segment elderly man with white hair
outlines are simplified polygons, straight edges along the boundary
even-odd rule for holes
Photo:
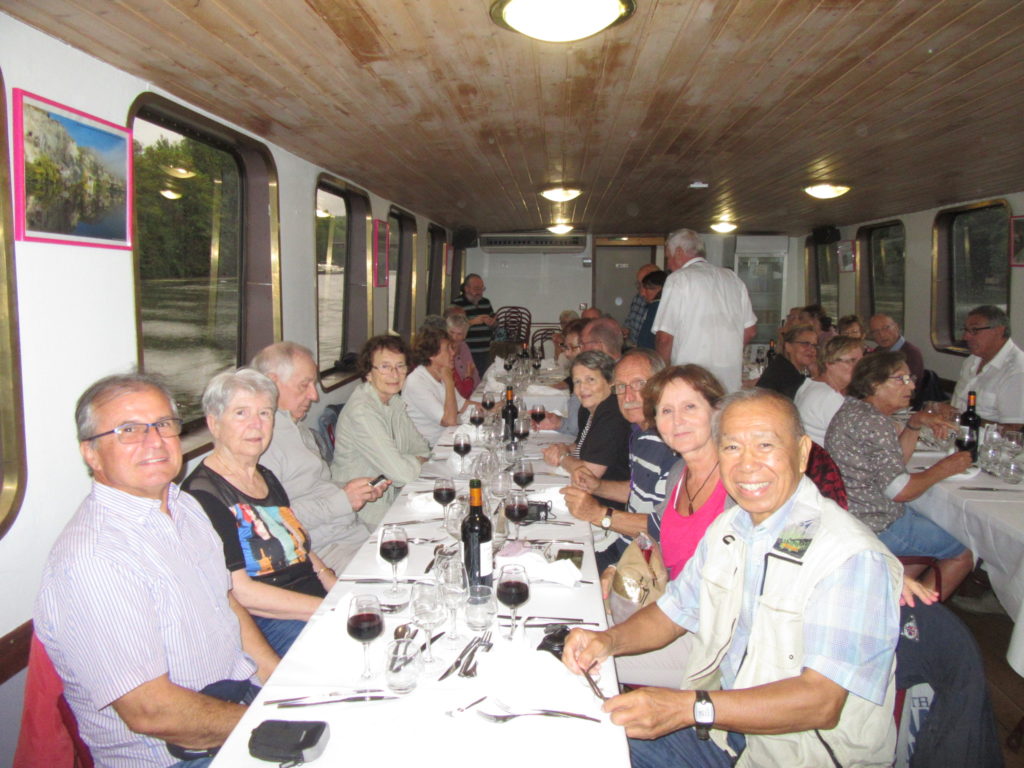
[[[311,350],[294,342],[280,342],[264,348],[253,361],[253,366],[277,384],[279,393],[272,442],[259,461],[276,476],[289,496],[291,507],[316,544],[316,551],[325,564],[335,571],[342,570],[369,535],[369,530],[355,513],[368,502],[380,498],[388,483],[373,488],[370,477],[358,477],[343,484],[332,481],[330,467],[322,458],[311,430],[300,423],[319,396],[316,387],[318,372]]]
[[[743,347],[755,336],[757,319],[753,311],[746,286],[733,271],[710,264],[705,257],[704,243],[699,234],[689,229],[679,229],[669,235],[665,245],[666,267],[671,273],[665,282],[658,311],[653,324],[657,352],[670,364],[698,364],[712,372],[730,392],[740,388]]]

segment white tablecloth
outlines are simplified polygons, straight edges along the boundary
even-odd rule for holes
[[[629,755],[623,729],[610,723],[583,679],[571,674],[550,654],[534,650],[542,637],[542,628],[520,630],[513,641],[504,640],[507,622],[496,623],[494,650],[477,654],[478,674],[474,679],[452,675],[442,682],[436,680],[472,635],[459,618],[462,641],[452,647],[444,636],[432,646],[442,665],[421,677],[416,691],[392,701],[327,704],[303,708],[281,709],[264,701],[304,695],[322,696],[361,687],[362,647],[346,633],[347,610],[352,593],[383,593],[389,583],[361,584],[351,580],[360,577],[390,579],[390,567],[376,556],[376,537],[370,538],[325,600],[213,762],[216,767],[269,765],[250,757],[247,746],[251,730],[265,719],[327,720],[331,738],[317,765],[396,765],[505,766],[518,768],[532,761],[547,765],[629,766]],[[573,521],[572,527],[538,523],[523,528],[523,537],[569,539],[584,542],[582,581],[571,587],[544,582],[531,584],[530,600],[520,608],[520,617],[541,616],[572,617],[606,626],[588,524],[573,520],[563,505],[554,508],[558,521]],[[385,522],[423,520],[409,526],[409,535],[435,539],[445,535],[439,521],[440,507],[420,500],[412,494],[426,494],[432,481],[422,480],[408,486],[386,515]],[[500,714],[499,700],[519,713],[532,707],[565,710],[597,717],[601,722],[528,716],[503,725],[485,721],[472,710],[452,718],[444,713],[486,695],[490,698],[475,708]],[[410,621],[407,611],[386,617],[385,633],[369,646],[374,677],[367,687],[386,689],[383,679],[384,650],[397,624]],[[434,543],[413,544],[402,575],[409,578],[421,575],[434,550]],[[605,665],[600,683],[607,695],[617,690],[613,663]],[[538,475],[534,485],[539,491],[563,484],[563,480]],[[465,492],[469,478],[457,479],[457,492]],[[451,429],[439,444],[450,443]]]
[[[1000,602],[1014,621],[1015,625],[1007,655],[1008,662],[1020,674],[1024,675],[1024,632],[1021,627],[1024,616],[1024,485],[1011,486],[985,472],[970,479],[952,478],[934,485],[914,503],[914,507],[931,518],[970,549],[976,557],[984,560],[994,590]],[[975,487],[994,488],[995,491],[967,490]]]

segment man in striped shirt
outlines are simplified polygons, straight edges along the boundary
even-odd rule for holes
[[[92,490],[55,543],[45,567],[34,613],[34,627],[64,684],[64,692],[98,766],[175,766],[187,756],[200,755],[186,764],[192,768],[206,765],[241,717],[248,703],[278,661],[246,611],[232,597],[221,544],[200,505],[172,482],[181,469],[180,418],[167,390],[149,377],[133,374],[105,377],[90,387],[77,402],[76,417],[80,449],[94,479]],[[216,683],[236,689],[231,701],[199,692]]]
[[[461,295],[453,301],[454,305],[463,308],[469,321],[469,328],[466,341],[473,358],[475,366],[482,376],[490,363],[490,348],[495,322],[494,311],[490,301],[482,295],[486,289],[483,279],[477,274],[471,273],[464,279]]]

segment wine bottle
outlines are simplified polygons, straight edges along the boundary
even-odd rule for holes
[[[774,339],[769,340],[769,346],[766,355],[766,363],[771,363],[772,359],[776,356],[776,352],[775,348],[776,344]]]
[[[977,461],[980,425],[980,418],[976,412],[976,391],[969,391],[966,410],[960,415],[960,430],[955,442],[958,449],[970,451],[973,461]]]
[[[513,388],[511,385],[506,387],[505,404],[502,409],[501,415],[504,426],[503,435],[504,442],[510,442],[514,440],[514,430],[515,422],[518,417],[519,413],[514,401],[514,395]]]
[[[469,511],[461,526],[461,537],[463,558],[470,585],[491,585],[492,581],[493,560],[491,543],[492,539],[492,523],[484,513],[481,482],[479,479],[471,479],[469,486]]]

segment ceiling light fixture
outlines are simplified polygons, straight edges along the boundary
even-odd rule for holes
[[[732,222],[723,220],[711,224],[711,229],[716,232],[724,234],[732,232],[737,229],[737,225]]]
[[[825,183],[820,183],[805,188],[804,191],[809,195],[818,199],[832,199],[843,195],[850,191],[850,187],[848,186]]]
[[[635,0],[497,0],[491,6],[490,13],[492,20],[498,25],[535,39],[550,42],[570,42],[591,36],[630,17],[635,10]]]
[[[169,166],[165,165],[160,167],[168,175],[178,179],[188,179],[196,177],[196,173],[186,168],[178,166]]]
[[[557,224],[547,227],[549,231],[557,235],[563,235],[568,233],[572,231],[574,227],[570,224],[566,224]]]
[[[699,180],[694,180],[689,184],[689,188],[694,189],[705,189],[709,188],[709,183]]]
[[[161,195],[170,200],[177,200],[181,198],[182,194],[176,191],[169,188],[165,188],[160,191]]]
[[[553,187],[543,190],[540,194],[549,201],[556,202],[567,202],[576,198],[581,194],[581,190],[574,188]]]

